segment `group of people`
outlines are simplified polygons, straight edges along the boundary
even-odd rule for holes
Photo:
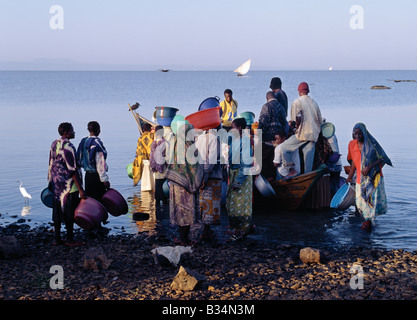
[[[52,191],[54,198],[52,212],[52,218],[54,225],[55,245],[59,245],[64,244],[69,246],[82,245],[83,243],[75,240],[73,231],[75,211],[81,199],[85,199],[90,197],[100,201],[105,192],[110,186],[109,178],[107,173],[108,167],[106,162],[107,156],[107,151],[99,137],[100,131],[100,124],[94,120],[88,123],[87,129],[90,134],[82,139],[77,150],[70,140],[75,138],[75,133],[72,124],[67,122],[61,123],[58,128],[59,138],[52,143],[49,154],[48,183],[48,188]],[[67,230],[66,241],[62,240],[61,235],[61,224],[64,223]],[[85,178],[83,183],[81,168],[85,170]]]
[[[303,81],[298,87],[299,97],[292,103],[288,119],[288,98],[282,87],[281,78],[271,78],[270,89],[266,95],[266,99],[256,123],[248,124],[246,119],[237,117],[238,102],[233,98],[233,92],[228,88],[224,93],[225,99],[221,103],[221,124],[217,129],[223,128],[235,133],[229,137],[226,146],[211,129],[196,136],[194,141],[185,138],[192,127],[188,120],[180,124],[185,135],[177,135],[161,126],[153,127],[146,122],[142,127],[142,134],[138,140],[137,149],[132,171],[134,186],[148,173],[156,183],[146,190],[154,190],[157,205],[169,205],[171,224],[178,226],[179,236],[174,242],[183,245],[191,245],[190,227],[198,221],[202,223],[201,239],[209,241],[215,238],[211,225],[220,224],[220,214],[222,202],[222,189],[227,182],[227,194],[225,203],[229,219],[231,240],[242,239],[253,230],[252,215],[253,177],[247,170],[257,164],[245,162],[243,154],[248,152],[253,157],[254,135],[258,129],[262,129],[262,140],[257,142],[262,144],[262,168],[260,173],[270,181],[289,178],[295,175],[310,172],[320,163],[325,163],[337,179],[340,175],[341,163],[337,142],[323,137],[321,126],[324,121],[317,103],[309,96],[309,85]],[[74,212],[81,199],[91,197],[99,201],[110,185],[106,160],[107,152],[100,138],[100,125],[95,121],[90,121],[87,127],[90,134],[82,139],[77,149],[70,141],[76,136],[71,123],[61,123],[58,128],[59,138],[52,143],[49,155],[48,186],[54,195],[52,218],[54,224],[56,244],[76,245],[83,244],[74,240]],[[359,123],[353,127],[352,139],[349,144],[347,160],[352,165],[346,181],[355,185],[356,198],[355,205],[364,218],[362,229],[370,230],[375,217],[388,211],[382,169],[385,164],[392,166],[391,161],[377,141],[367,130],[365,124]],[[190,152],[198,153],[203,161],[165,162],[168,150],[174,150],[174,159],[188,159],[184,156]],[[61,223],[65,223],[67,232],[66,241],[61,240]],[[165,183],[169,183],[169,198],[163,191]],[[243,130],[250,128],[252,136],[243,135]],[[238,162],[231,161],[237,153],[240,157]],[[228,160],[225,164],[220,161],[222,155]],[[81,170],[85,171],[84,184]]]

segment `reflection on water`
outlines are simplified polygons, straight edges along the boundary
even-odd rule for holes
[[[154,196],[152,191],[144,191],[140,193],[133,194],[133,196],[127,199],[129,206],[129,212],[132,216],[132,220],[139,233],[146,232],[150,235],[154,235],[157,233],[156,230],[158,223],[155,210],[155,203]]]
[[[31,214],[31,206],[24,206],[21,211],[21,216],[23,217],[27,216]]]

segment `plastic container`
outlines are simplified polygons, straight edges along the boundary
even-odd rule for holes
[[[192,114],[185,117],[185,120],[189,121],[191,125],[193,125],[195,129],[207,130],[212,129],[218,127],[221,123],[220,113],[221,109],[220,107],[214,107],[216,108],[211,108],[202,110]]]
[[[128,164],[126,168],[127,172],[129,178],[133,179],[133,163],[129,163],[131,164]]]
[[[258,177],[254,180],[255,185],[261,194],[263,196],[268,198],[276,196],[276,194],[274,190],[270,184],[262,175],[258,175]]]
[[[220,98],[216,96],[214,97],[210,97],[205,99],[200,105],[198,109],[198,111],[200,111],[213,108],[220,107]],[[222,111],[220,108],[220,118],[222,115]]]
[[[128,211],[128,205],[126,201],[122,195],[116,190],[111,188],[109,188],[104,194],[101,200],[101,202],[108,212],[109,213],[114,216],[118,216],[126,214]]]
[[[92,230],[101,227],[101,223],[106,221],[108,217],[108,214],[105,207],[98,201],[92,198],[88,197],[86,199],[82,199],[76,209],[74,214],[74,218],[77,225],[86,230]]]
[[[334,135],[335,131],[335,127],[332,123],[328,122],[324,122],[321,126],[321,130],[322,134],[325,138],[329,139]]]
[[[52,191],[48,188],[45,188],[41,193],[40,197],[42,202],[46,207],[53,208],[54,195]]]
[[[243,112],[236,117],[239,118],[244,118],[246,121],[246,125],[250,127],[254,122],[255,118],[255,114],[252,112]]]
[[[330,207],[341,211],[348,209],[350,206],[354,205],[355,201],[355,191],[351,185],[345,183],[344,185],[339,188],[339,189],[333,197],[331,201]]]
[[[154,114],[158,124],[164,126],[170,126],[172,121],[179,109],[171,107],[161,106],[157,106]]]
[[[175,116],[172,121],[170,127],[171,125],[171,129],[174,134],[177,135],[177,129],[179,124],[185,122],[185,120],[184,116],[180,115],[175,115]]]
[[[216,96],[214,97],[210,97],[204,100],[203,101],[200,105],[198,109],[199,111],[207,109],[219,107],[220,105],[220,98]]]

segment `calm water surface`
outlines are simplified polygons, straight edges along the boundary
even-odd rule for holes
[[[133,162],[139,130],[127,104],[140,103],[139,113],[150,119],[156,106],[174,106],[185,116],[196,111],[201,101],[210,96],[222,96],[226,87],[232,89],[240,111],[253,111],[258,117],[272,76],[280,76],[290,102],[296,98],[298,84],[304,80],[310,84],[312,98],[318,102],[324,118],[335,124],[337,137],[345,165],[347,148],[355,122],[363,122],[384,148],[395,166],[383,168],[389,208],[388,213],[377,218],[376,226],[370,235],[360,230],[361,219],[352,212],[324,212],[290,213],[267,210],[253,214],[257,232],[250,236],[256,239],[308,245],[341,246],[366,246],[417,250],[417,225],[416,174],[417,152],[415,139],[417,131],[414,121],[417,111],[416,82],[393,82],[392,80],[417,80],[417,71],[313,71],[251,72],[245,77],[236,77],[233,72],[171,72],[167,73],[155,72],[0,72],[0,225],[4,226],[23,218],[33,227],[51,222],[51,211],[40,202],[40,193],[47,185],[48,152],[51,142],[58,137],[57,128],[59,123],[67,121],[74,125],[76,136],[72,142],[77,146],[82,137],[87,135],[86,127],[89,120],[97,120],[102,126],[101,137],[108,150],[109,175],[112,186],[124,195],[129,204],[129,214],[119,217],[110,216],[106,227],[113,233],[171,233],[167,211],[155,211],[152,194],[140,192],[140,186],[133,187],[126,173],[126,165]],[[19,179],[32,197],[27,205],[19,191]],[[221,239],[227,227],[227,216],[222,216],[222,225],[215,229]],[[149,220],[135,222],[135,212],[149,213]],[[370,90],[373,85],[389,85],[392,90]]]

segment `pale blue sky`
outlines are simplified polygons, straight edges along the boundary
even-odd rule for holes
[[[370,0],[305,0],[291,1],[269,0],[117,0],[47,0],[1,0],[0,5],[0,62],[11,61],[30,61],[36,59],[69,59],[84,63],[123,65],[153,65],[163,67],[181,66],[185,68],[212,69],[230,69],[251,58],[253,69],[327,69],[330,65],[337,69],[417,69],[417,0],[382,1]],[[64,11],[64,30],[52,30],[48,24],[53,15],[48,12],[52,5],[61,5]],[[353,15],[349,11],[353,5],[361,5],[364,11],[364,30],[354,30],[349,27]]]

